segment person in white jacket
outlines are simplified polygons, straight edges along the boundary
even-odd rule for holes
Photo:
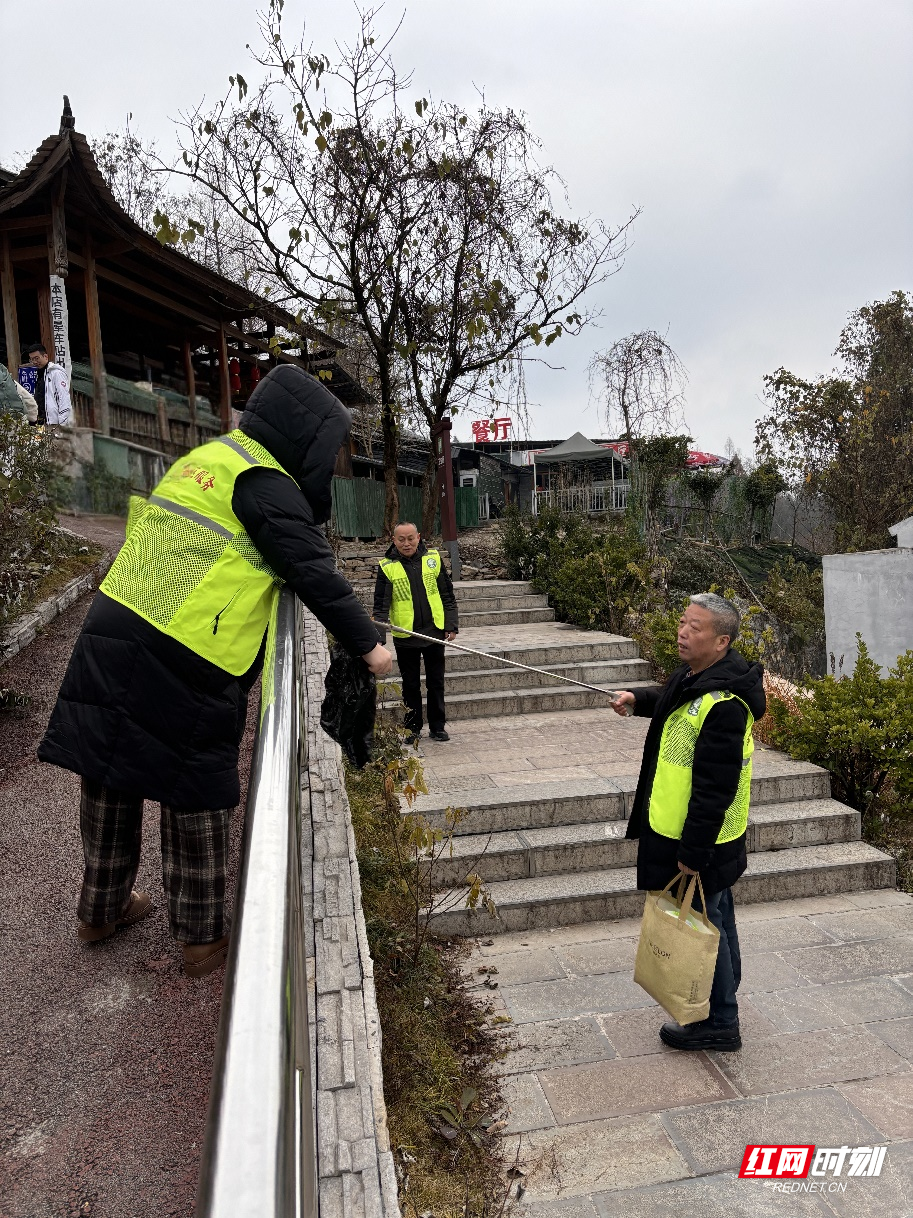
[[[35,396],[38,406],[38,423],[70,425],[72,419],[72,408],[68,380],[65,370],[62,366],[49,360],[47,350],[42,343],[33,343],[28,350],[30,363],[38,369]]]

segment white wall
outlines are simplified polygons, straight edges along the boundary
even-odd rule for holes
[[[895,663],[898,655],[913,647],[913,548],[898,548],[849,554],[827,555],[823,557],[824,599],[828,667],[833,654],[839,667],[842,656],[844,676],[852,673],[857,654],[855,634],[860,632],[873,659],[885,669]]]

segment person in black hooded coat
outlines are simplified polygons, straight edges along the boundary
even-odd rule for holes
[[[708,592],[692,598],[679,624],[678,647],[683,664],[674,670],[665,685],[618,693],[613,704],[615,711],[651,718],[626,836],[638,840],[637,885],[640,890],[662,890],[677,873],[699,873],[707,902],[707,914],[721,933],[708,1019],[683,1028],[675,1023],[664,1024],[660,1034],[665,1043],[678,1049],[737,1049],[740,1043],[736,994],[740,978],[740,956],[731,888],[747,868],[746,833],[728,842],[717,843],[726,811],[735,799],[743,762],[743,745],[747,723],[746,705],[757,721],[766,711],[762,664],[749,663],[729,645],[739,630],[739,612],[731,602]],[[649,807],[664,726],[673,711],[713,691],[725,691],[737,696],[719,701],[709,712],[695,743],[691,774],[691,795],[680,839],[663,836],[650,826]]]
[[[163,867],[173,934],[185,945],[185,968],[194,973],[198,956],[216,968],[225,955],[224,873],[227,848],[228,811],[239,803],[238,751],[246,720],[247,696],[262,667],[263,645],[255,663],[240,678],[231,675],[152,626],[131,610],[99,591],[93,601],[73,651],[46,733],[38,749],[38,759],[75,771],[83,777],[81,819],[87,866],[79,906],[80,938],[90,941],[146,915],[151,905],[146,895],[131,893],[139,858],[142,799],[162,803]],[[331,480],[337,454],[350,429],[350,414],[325,386],[296,366],[283,363],[258,384],[240,420],[240,430],[266,448],[289,475],[257,465],[237,476],[231,506],[259,553],[352,656],[362,656],[377,676],[389,671],[393,658],[378,642],[376,628],[337,567],[322,527],[331,511]]]

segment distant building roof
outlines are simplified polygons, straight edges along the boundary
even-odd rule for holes
[[[582,461],[605,460],[609,455],[606,446],[601,446],[590,441],[578,431],[567,440],[543,453],[537,455],[537,464],[554,463],[569,461]]]

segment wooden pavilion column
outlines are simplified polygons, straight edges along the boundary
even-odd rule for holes
[[[40,341],[44,346],[51,361],[56,361],[57,355],[55,346],[50,301],[50,282],[40,284],[37,291],[38,299]]]
[[[7,351],[7,366],[12,376],[17,377],[21,352],[18,325],[13,267],[11,259],[8,233],[3,233],[0,237],[0,288],[2,299],[5,339]]]
[[[183,343],[183,357],[190,418],[189,435],[189,442],[191,449],[199,444],[199,438],[196,411],[196,391],[195,374],[192,361],[192,352],[189,340],[185,339]]]
[[[220,415],[223,435],[232,430],[232,400],[228,360],[227,339],[224,322],[220,322],[218,334],[218,353],[220,396]]]
[[[87,230],[84,237],[85,273],[84,279],[90,358],[93,375],[93,420],[95,428],[104,435],[110,435],[110,411],[103,353],[96,271],[91,235]]]

